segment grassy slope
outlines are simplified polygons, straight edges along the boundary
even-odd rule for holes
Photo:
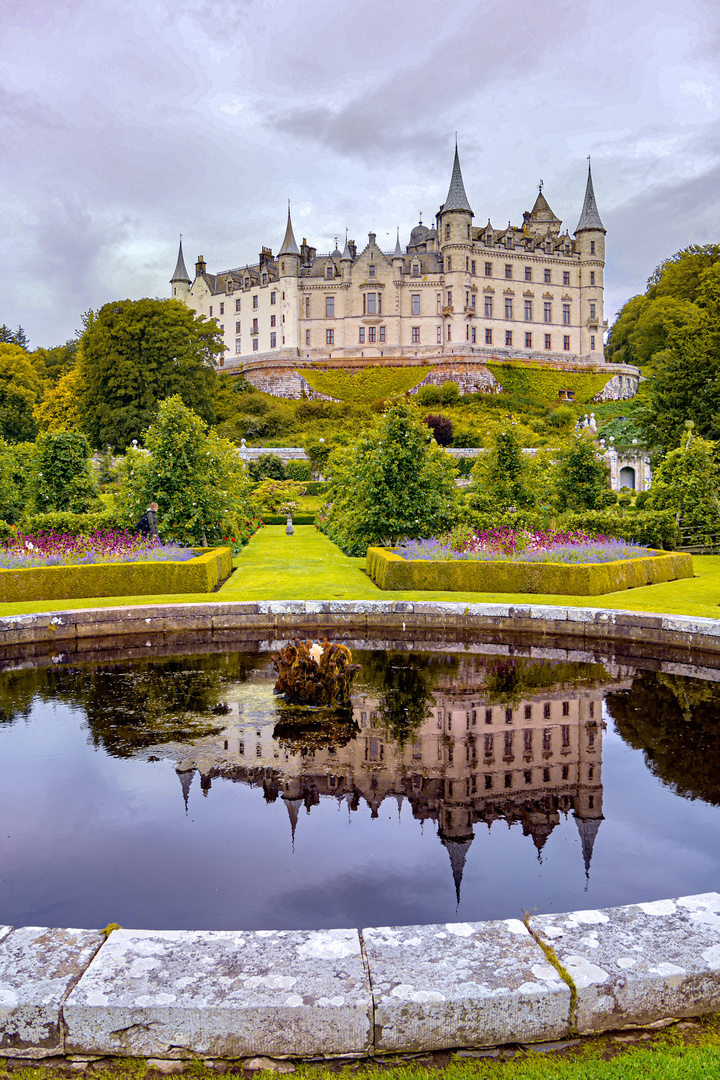
[[[0,615],[137,604],[204,602],[219,600],[347,599],[406,600],[437,600],[459,602],[539,603],[682,614],[718,618],[720,594],[720,556],[698,556],[694,558],[696,578],[593,597],[546,596],[538,594],[494,594],[431,592],[388,592],[378,589],[364,573],[364,559],[347,557],[313,526],[296,526],[294,536],[287,537],[283,526],[268,526],[255,535],[235,561],[236,571],[218,593],[165,596],[94,598],[55,601],[0,604]]]

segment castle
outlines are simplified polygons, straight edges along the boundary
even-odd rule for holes
[[[198,257],[192,282],[185,266],[181,241],[177,264],[171,280],[172,295],[205,316],[216,320],[224,336],[225,353],[220,366],[243,373],[262,389],[288,396],[300,396],[302,368],[320,365],[350,369],[370,364],[435,366],[439,382],[461,368],[460,390],[491,389],[491,377],[482,362],[526,359],[570,368],[603,366],[605,230],[597,208],[589,165],[580,219],[573,236],[561,230],[562,222],[552,211],[540,187],[532,210],[524,213],[521,226],[475,226],[456,148],[449,190],[431,228],[421,223],[414,227],[404,251],[398,238],[393,252],[382,252],[373,232],[362,250],[346,237],[344,249],[321,255],[305,239],[297,245],[289,209],[285,234],[277,255],[264,246],[256,262],[215,274],[208,273],[204,257]],[[619,397],[630,396],[638,386],[634,368],[619,377]]]

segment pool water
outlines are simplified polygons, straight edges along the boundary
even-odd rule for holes
[[[353,650],[360,667],[350,710],[343,714],[291,709],[273,694],[271,654],[240,652],[0,672],[0,924],[183,929],[357,927],[516,917],[527,911],[553,912],[716,890],[720,882],[720,682],[636,667],[512,657],[478,646],[445,652]]]

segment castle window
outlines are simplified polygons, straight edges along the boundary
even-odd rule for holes
[[[308,295],[305,299],[305,317],[310,319],[310,298]]]
[[[532,770],[524,770],[524,781],[527,785],[532,783]]]
[[[484,273],[486,277],[492,276],[492,262],[485,262],[484,269]]]
[[[359,327],[359,343],[364,345],[365,341],[365,327]]]
[[[412,327],[411,330],[412,343],[417,344],[420,342],[420,327]]]
[[[566,764],[562,766],[562,780],[569,780],[569,766]]]
[[[532,282],[532,266],[525,266],[524,270],[525,272],[525,281]]]
[[[268,275],[265,273],[263,273],[262,278],[262,283],[263,285],[267,285],[268,281]]]
[[[238,298],[235,301],[235,310],[238,314],[241,310],[241,300],[242,299]]]
[[[594,705],[595,705],[594,701],[590,701],[589,704],[589,716],[592,717],[594,716]]]
[[[524,753],[532,753],[533,733],[532,729],[526,729],[523,734],[524,744]],[[527,716],[526,719],[530,719]]]
[[[484,784],[485,790],[491,790],[493,785],[493,778],[491,774],[486,774],[484,777]]]
[[[544,284],[551,284],[551,271],[549,268],[545,268],[543,274],[544,272]]]
[[[369,343],[375,343],[376,339],[376,327],[372,326],[368,328],[368,339]]]
[[[276,315],[272,314],[270,319],[270,323],[271,327],[275,327],[276,325]]]
[[[220,315],[224,315],[224,303],[221,302],[220,305]]]
[[[238,335],[241,333],[241,322],[237,320],[235,330]]]
[[[326,345],[334,345],[334,329],[326,329]]]
[[[474,344],[476,343],[476,328],[472,326],[471,331],[471,343]]]
[[[551,715],[551,707],[550,703],[546,702],[543,706],[543,719],[550,719]]]
[[[504,785],[507,790],[512,787],[512,773],[505,773],[504,780]]]
[[[452,329],[450,325],[448,325],[447,330],[447,340],[449,343],[452,339]]]
[[[254,294],[252,300],[253,298],[253,309],[257,309],[258,307],[259,299],[257,294]]]
[[[596,305],[593,301],[590,304],[590,318],[595,320],[596,316]]]
[[[379,341],[383,344],[386,340],[386,330],[385,326],[379,326]]]
[[[544,752],[551,752],[552,748],[552,728],[544,728],[543,731],[543,744],[542,748]]]
[[[474,310],[476,306],[476,295],[475,293],[471,293],[470,304],[471,308]]]
[[[488,296],[484,296],[484,314],[485,318],[492,318],[492,297]]]
[[[228,294],[232,294],[234,287],[234,283],[232,278],[228,276],[226,283],[226,290]]]
[[[562,725],[561,730],[562,746],[566,748],[570,746],[570,725]]]
[[[244,284],[245,288],[249,288],[250,284],[250,280],[249,277],[245,277]],[[283,270],[284,268],[284,263],[283,265]]]
[[[512,279],[512,264],[505,264],[505,279]]]
[[[270,333],[270,347],[275,349],[276,345],[277,336],[275,332]]]
[[[448,289],[447,294],[447,300],[446,302],[448,307],[452,307],[452,291]]]
[[[236,338],[235,343],[235,351],[236,355],[240,355],[242,350],[241,345],[241,340],[240,338]]]
[[[376,275],[376,269],[375,265],[370,265],[368,271],[369,277],[374,278]]]
[[[546,767],[543,770],[543,781],[546,782],[550,782],[551,777],[550,776],[550,769]]]
[[[593,286],[595,285],[595,272],[591,270],[590,275],[590,285]]]
[[[411,294],[411,315],[420,315],[420,294]]]
[[[306,346],[310,346],[311,342],[311,333],[310,329],[306,329],[305,334],[305,344]]]
[[[420,268],[419,264],[413,262],[412,267],[412,276],[419,276],[420,274]]]
[[[469,259],[470,258],[466,257],[466,272],[469,272]]]
[[[505,297],[505,303],[504,301],[505,319],[513,319],[513,303],[512,298]]]
[[[532,348],[532,333],[527,333],[526,331],[525,336],[525,348],[528,349]]]
[[[570,325],[570,303],[563,303],[563,324]]]
[[[222,333],[224,333],[224,324],[220,324],[220,326],[219,328]]]
[[[470,239],[471,237],[471,228],[468,224],[467,229],[467,239]]]
[[[470,295],[469,290],[466,290],[465,295],[465,305],[467,309],[470,305]]]
[[[209,317],[212,318],[213,316],[213,308],[211,305],[209,308]]]
[[[472,259],[471,264],[471,274],[474,275],[476,274],[476,261]]]
[[[543,304],[544,317],[544,322],[548,323],[552,323],[552,306],[551,302],[547,301]]]
[[[595,241],[591,241],[590,244],[590,254],[594,255],[596,253],[595,248]]]
[[[485,332],[485,344],[492,344],[492,329],[486,327]]]
[[[549,350],[552,348],[551,339],[551,334],[544,334],[544,345],[545,349]]]
[[[334,278],[334,266],[331,264],[326,267],[326,278],[330,279]]]
[[[276,298],[277,294],[274,290],[270,295],[270,301],[271,305],[275,305],[276,303]]]
[[[570,335],[563,335],[563,347],[564,351],[570,351]]]
[[[452,271],[452,257],[448,255],[447,262],[447,270],[448,272]]]
[[[505,346],[512,346],[512,331],[505,331]]]
[[[335,309],[334,305],[335,297],[333,296],[326,296],[325,300],[326,302],[326,318],[334,318],[335,313]]]
[[[524,317],[525,321],[532,321],[532,300],[525,300],[524,305]]]
[[[445,238],[449,240],[450,234],[450,226],[446,224],[445,229]]]
[[[595,335],[591,335],[590,340],[590,348],[593,352],[594,351],[596,347],[595,340]]]
[[[570,286],[570,271],[563,271],[563,286]]]
[[[258,319],[254,318],[252,322],[252,333],[257,335],[258,331]]]
[[[259,340],[256,336],[253,340],[253,351],[258,351],[259,349]]]
[[[437,326],[436,331],[436,340],[438,344],[442,344],[442,328],[441,326]]]

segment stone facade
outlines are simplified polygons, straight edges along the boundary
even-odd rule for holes
[[[304,388],[297,367],[335,362],[338,366],[419,363],[463,368],[467,391],[492,389],[491,377],[482,364],[512,359],[540,361],[583,368],[603,365],[605,230],[597,210],[590,171],[578,227],[572,237],[551,209],[541,189],[519,226],[477,226],[466,194],[456,148],[449,193],[431,225],[417,224],[403,250],[398,239],[393,252],[382,251],[373,232],[362,250],[352,240],[324,255],[306,241],[296,244],[289,212],[285,237],[277,254],[264,247],[257,261],[212,275],[199,255],[192,282],[186,270],[181,247],[172,283],[172,295],[203,315],[215,319],[223,332],[226,350],[222,366],[245,373],[261,388],[283,396],[297,396]],[[629,388],[619,381],[617,397]]]

